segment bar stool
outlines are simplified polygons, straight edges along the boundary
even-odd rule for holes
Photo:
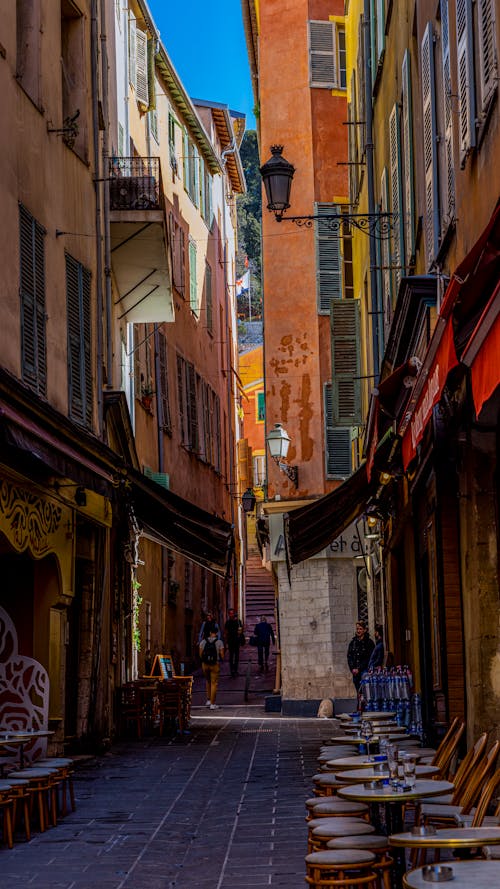
[[[374,871],[380,874],[380,879],[385,889],[391,889],[391,871],[393,864],[393,859],[388,855],[389,847],[387,837],[382,835],[372,834],[373,835],[358,836],[354,835],[350,836],[335,837],[327,842],[326,847],[328,849],[340,850],[349,849],[363,849],[374,853],[376,857],[373,867]]]
[[[358,824],[337,818],[312,819],[308,825],[308,852],[319,851],[326,848],[326,842],[337,837],[352,836],[362,836],[375,833],[375,827],[360,820]]]
[[[369,821],[369,814],[367,809],[361,808],[366,804],[356,803],[344,810],[344,807],[340,808],[338,804],[341,802],[339,799],[330,797],[313,797],[305,803],[308,810],[307,820],[318,817],[338,817],[357,820],[361,819],[365,821]],[[313,800],[315,801],[315,805],[306,805]]]
[[[313,793],[318,796],[332,796],[336,795],[337,789],[346,785],[340,782],[333,772],[319,772],[314,775],[312,779],[313,783]]]
[[[37,760],[36,765],[42,768],[56,768],[61,779],[61,812],[62,816],[66,815],[68,810],[67,805],[67,794],[69,794],[71,809],[74,813],[76,809],[73,780],[74,768],[74,763],[72,759],[61,757],[51,757],[43,759]]]
[[[15,833],[18,813],[18,807],[22,806],[23,823],[26,840],[29,842],[31,838],[30,809],[30,804],[31,796],[29,790],[29,781],[25,779],[16,779],[12,778],[9,782],[11,785],[11,792],[13,807],[12,818],[13,830]]]
[[[308,854],[305,859],[306,869],[306,883],[313,889],[357,889],[362,886],[366,889],[377,889],[378,876],[373,869],[375,858],[374,854],[363,850],[326,850]]]
[[[13,849],[13,813],[12,808],[13,806],[11,792],[11,784],[6,781],[0,781],[0,808],[3,814],[3,839],[9,849]]]
[[[29,792],[31,796],[30,806],[30,810],[36,802],[38,812],[40,831],[44,832],[49,824],[49,810],[50,812],[50,821],[54,827],[56,823],[56,786],[58,778],[56,770],[51,768],[38,769],[30,768],[16,772],[12,772],[6,777],[9,779],[26,779],[29,783]],[[49,797],[51,802],[50,810],[49,807]]]

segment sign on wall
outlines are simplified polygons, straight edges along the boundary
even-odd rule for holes
[[[311,557],[311,559],[340,558],[351,559],[363,552],[356,531],[355,522],[346,528],[344,532],[331,542],[328,546]],[[269,518],[270,548],[271,562],[286,561],[285,542],[283,524],[283,514],[270,514]]]

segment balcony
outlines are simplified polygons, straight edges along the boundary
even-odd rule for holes
[[[160,159],[155,157],[112,158],[109,167],[110,225],[112,266],[118,293],[116,304],[118,320],[124,319],[128,323],[154,323],[171,322],[175,319],[172,292],[172,278],[164,206]]]
[[[139,157],[127,157],[125,158],[115,158],[110,161],[110,207],[111,211],[163,210],[163,196],[161,186],[160,160],[156,157],[143,158]]]

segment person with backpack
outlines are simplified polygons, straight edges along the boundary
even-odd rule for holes
[[[199,646],[199,650],[202,666],[202,671],[206,681],[207,697],[206,706],[213,710],[218,709],[218,705],[215,703],[220,669],[220,663],[223,659],[224,655],[224,648],[223,643],[218,637],[218,631],[214,628],[209,631],[208,637],[202,639]]]

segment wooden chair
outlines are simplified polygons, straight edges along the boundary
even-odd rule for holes
[[[500,787],[500,769],[497,769],[487,782],[480,796],[474,815],[472,822],[471,827],[478,827],[482,826],[484,819],[488,812],[488,809],[491,803]],[[499,802],[494,813],[496,816],[500,815],[500,802]]]
[[[184,716],[182,702],[182,691],[180,685],[174,681],[170,680],[158,684],[156,699],[160,737],[164,732],[165,725],[173,722],[178,727],[180,731],[184,731]]]
[[[472,772],[470,772],[466,783],[462,785],[459,802],[442,803],[431,801],[424,801],[420,804],[418,822],[443,827],[456,825],[456,815],[469,815],[474,806],[495,769],[500,749],[500,741],[496,741],[492,746],[488,754],[477,761]]]
[[[120,733],[127,730],[127,728],[131,723],[135,728],[138,738],[141,739],[143,734],[143,703],[139,687],[131,683],[123,686],[117,690],[118,723]]]
[[[465,721],[456,717],[451,724],[449,729],[439,746],[431,762],[431,764],[440,768],[438,779],[447,780],[450,774],[451,767],[453,760],[457,753],[460,741],[465,730]]]

